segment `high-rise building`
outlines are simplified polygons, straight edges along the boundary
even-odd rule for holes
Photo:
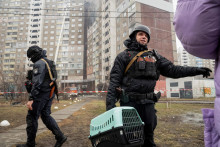
[[[29,15],[26,14],[29,13],[29,9],[30,3],[28,0],[10,0],[6,1],[4,0],[0,0],[0,36],[0,88],[3,90],[11,90],[17,87],[16,84],[20,84],[25,80],[25,74],[26,74],[25,70],[27,43],[28,30],[29,22]],[[22,88],[21,84],[20,87],[18,88]]]
[[[95,21],[92,26],[89,27],[88,32],[88,42],[87,59],[87,79],[89,79],[95,81],[95,84],[96,88],[97,88],[97,84],[102,83],[101,79],[102,79],[102,43],[101,44],[102,36],[102,28],[99,26],[102,26],[102,19],[101,17],[97,17]]]
[[[110,78],[110,71],[114,62],[116,55],[116,18],[115,20],[116,14],[115,12],[116,8],[116,0],[103,0],[101,4],[102,20],[102,42],[102,74],[101,72],[102,77],[101,81],[104,83],[108,83]]]
[[[48,58],[54,60],[57,66],[59,86],[63,89],[74,85],[79,86],[83,84],[84,49],[85,49],[84,42],[84,22],[86,17],[84,15],[84,0],[12,0],[4,1],[0,0],[0,6],[1,4],[0,12],[1,12],[0,16],[4,22],[0,24],[1,37],[0,40],[0,63],[2,63],[0,66],[4,73],[10,73],[18,70],[25,71],[27,68],[27,62],[26,54],[27,48],[33,45],[38,45],[47,51]]]

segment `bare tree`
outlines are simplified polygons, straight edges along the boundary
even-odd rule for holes
[[[4,98],[11,103],[12,103],[12,101],[19,97],[21,98],[20,101],[22,101],[22,93],[20,94],[15,94],[15,92],[26,92],[24,85],[25,78],[25,74],[23,72],[19,71],[14,71],[10,73],[10,75],[6,72],[0,71],[0,91],[7,92],[9,92],[4,94]],[[26,97],[25,94],[24,97]]]

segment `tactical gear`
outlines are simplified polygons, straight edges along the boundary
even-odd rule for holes
[[[30,93],[32,88],[32,76],[33,70],[28,70],[27,76],[26,77],[27,81],[25,82],[25,86],[28,93]]]
[[[144,100],[150,100],[154,102],[158,102],[159,99],[161,95],[161,94],[159,91],[157,94],[153,93],[154,92],[144,94],[132,93],[128,93],[126,94],[123,89],[123,95],[122,93],[121,101],[124,103],[132,102],[136,102],[140,104],[141,103],[146,101]]]
[[[56,81],[56,78],[53,78],[53,74],[54,75],[56,76],[56,72],[55,65],[56,64],[52,64],[51,68],[52,66],[52,71],[48,63],[45,59],[40,59],[46,63],[48,71],[49,71],[49,75],[52,82],[51,81],[50,85],[52,88],[50,94],[50,98],[52,98],[54,91],[57,96],[57,100],[59,101],[58,96],[58,89]],[[53,61],[51,62],[53,63]]]
[[[127,66],[125,70],[125,74],[127,71],[137,58],[141,55],[146,52],[149,52],[146,50],[141,52],[140,52],[134,57],[133,57]]]
[[[32,82],[28,80],[28,81],[25,82],[25,86],[28,93],[31,93],[32,86]]]
[[[34,63],[40,59],[41,58],[42,58],[41,52],[42,54],[43,49],[37,46],[33,46],[29,47],[29,49],[27,51],[27,57],[32,59],[30,60]]]
[[[139,52],[138,55],[137,52],[133,51],[130,51],[131,59],[134,55],[136,56],[132,59],[130,60],[134,62],[133,65],[130,65],[130,70],[129,68],[127,74],[129,77],[136,78],[149,78],[157,80],[159,79],[159,70],[157,70],[157,67],[156,58],[153,53],[152,51],[143,52]],[[135,55],[136,53],[137,55]]]
[[[150,40],[150,30],[147,26],[141,25],[134,28],[134,29],[129,36],[129,38],[132,38],[130,39],[134,38],[137,32],[142,31],[146,33],[148,37],[148,43]]]

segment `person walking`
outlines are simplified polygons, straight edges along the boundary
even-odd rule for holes
[[[46,51],[41,48],[37,46],[31,46],[27,51],[27,57],[34,63],[31,82],[32,82],[32,86],[29,85],[27,89],[30,94],[29,99],[27,103],[28,111],[28,113],[26,117],[27,129],[26,127],[27,135],[27,142],[24,144],[18,144],[17,147],[35,147],[35,140],[38,127],[38,119],[40,115],[41,117],[43,122],[46,126],[55,136],[56,142],[55,147],[61,147],[63,143],[67,140],[67,137],[62,133],[55,120],[50,116],[51,112],[51,107],[54,96],[55,98],[55,93],[54,88],[56,88],[55,85],[55,81],[57,77],[56,69],[55,66],[54,62],[46,58]],[[53,79],[51,78],[54,77]]]

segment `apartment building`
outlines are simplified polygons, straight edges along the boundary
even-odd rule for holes
[[[34,45],[38,45],[47,51],[48,58],[53,60],[56,62],[58,74],[58,81],[61,89],[74,85],[82,85],[83,81],[84,44],[84,6],[85,0],[13,0],[5,1],[1,0],[1,6],[10,9],[0,9],[2,14],[0,14],[1,18],[7,18],[8,21],[0,24],[1,36],[0,42],[1,46],[0,53],[1,58],[0,62],[3,63],[0,67],[7,73],[18,70],[16,68],[22,69],[24,72],[28,67],[26,66],[28,62],[26,56],[27,47]]]
[[[101,72],[102,77],[101,81],[104,83],[108,83],[110,78],[110,71],[113,65],[116,55],[116,18],[115,20],[116,14],[115,12],[116,8],[116,0],[103,0],[101,4],[102,20],[102,61],[102,74]]]
[[[27,40],[29,21],[29,15],[26,14],[30,11],[28,9],[31,3],[27,0],[12,0],[4,1],[6,0],[1,0],[0,3],[1,8],[0,9],[0,16],[1,20],[0,25],[0,76],[2,81],[0,82],[1,84],[6,83],[18,82],[18,80],[23,80],[25,79],[24,75],[26,74],[25,71],[26,56],[27,44]],[[19,77],[20,78],[15,78],[15,77]],[[14,9],[17,8],[19,9]]]
[[[95,21],[92,26],[89,27],[88,32],[88,39],[87,62],[87,79],[89,79],[95,81],[95,85],[97,89],[97,84],[103,83],[102,82],[102,61],[102,42],[101,44],[102,36],[102,28],[99,26],[102,26],[102,22],[100,17],[97,17]]]

